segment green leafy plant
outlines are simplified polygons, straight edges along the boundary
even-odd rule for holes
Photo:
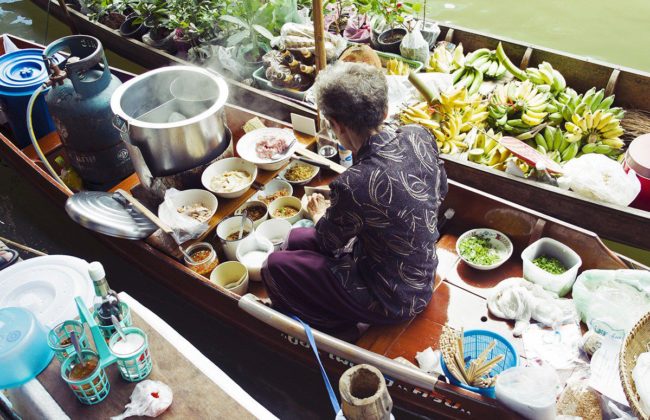
[[[243,0],[232,5],[231,14],[227,14],[220,17],[220,20],[228,23],[235,28],[233,32],[227,39],[227,46],[237,46],[239,56],[250,62],[254,62],[258,61],[264,53],[270,49],[270,42],[275,36],[266,28],[270,26],[273,20],[273,10],[269,3],[264,4],[259,0]]]
[[[133,8],[139,16],[135,21],[135,23],[143,23],[150,28],[158,30],[164,28],[170,29],[168,27],[170,20],[170,11],[167,6],[167,2],[164,0],[141,0],[133,5]]]
[[[406,23],[409,17],[416,15],[421,9],[421,3],[408,2],[404,2],[397,0],[355,0],[359,12],[372,15],[380,19],[374,19],[375,22],[381,22],[386,29],[401,27],[408,29]]]

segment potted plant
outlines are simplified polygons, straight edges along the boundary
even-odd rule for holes
[[[407,31],[404,24],[407,17],[420,9],[420,3],[416,4],[408,2],[403,2],[396,0],[375,0],[369,2],[368,10],[375,16],[372,22],[373,35],[371,37],[371,43],[375,49],[392,53],[399,54],[399,48],[402,38],[406,35]]]
[[[267,28],[272,25],[273,15],[272,7],[268,7],[269,3],[264,4],[259,0],[243,0],[233,5],[232,14],[223,15],[219,19],[230,24],[234,27],[226,42],[228,46],[235,46],[237,50],[236,57],[240,63],[250,70],[250,75],[258,68],[262,66],[262,57],[270,48],[270,42],[274,36]]]
[[[110,1],[112,0],[84,0],[84,6],[88,11],[87,16],[92,20],[97,21],[102,24],[107,26],[112,29],[118,29],[126,19],[126,17],[123,13],[127,3],[123,0]]]

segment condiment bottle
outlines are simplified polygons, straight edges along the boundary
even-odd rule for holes
[[[204,276],[208,277],[212,271],[218,264],[218,259],[217,254],[212,245],[206,242],[199,242],[188,247],[186,251],[189,256],[190,254],[191,259],[186,256],[184,259],[187,266],[192,270]]]
[[[101,326],[112,326],[111,316],[113,315],[119,320],[121,320],[120,302],[116,292],[110,289],[106,278],[105,271],[102,264],[98,262],[93,262],[89,264],[89,274],[93,282],[95,293],[93,304],[98,321]]]
[[[352,152],[349,150],[345,149],[342,145],[338,144],[338,151],[339,155],[340,165],[347,168],[351,167],[353,165],[353,161]]]

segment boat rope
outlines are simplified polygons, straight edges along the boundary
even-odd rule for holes
[[[341,409],[339,404],[335,393],[322,363],[319,355],[317,346],[312,333],[311,327],[296,316],[292,316],[292,318],[299,322],[303,327],[305,331],[309,344],[312,349],[320,368],[321,374],[327,390],[335,415],[339,413]]]
[[[70,195],[74,194],[61,179],[52,167],[42,151],[35,136],[32,118],[32,113],[35,101],[41,93],[41,92],[48,86],[44,83],[35,90],[29,100],[26,113],[26,117],[28,132],[33,146],[39,158],[49,173],[64,190],[64,191]]]
[[[29,247],[8,239],[1,236],[0,237],[0,242],[3,242],[7,244],[27,252],[40,256],[44,256],[49,255],[45,253]]]

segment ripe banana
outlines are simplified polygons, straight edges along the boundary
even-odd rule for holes
[[[430,57],[425,69],[426,72],[435,72],[450,73],[464,66],[465,57],[464,56],[462,43],[454,48],[452,44],[442,42],[437,45]]]
[[[392,58],[387,61],[386,65],[387,75],[399,75],[401,76],[408,75],[410,71],[409,65],[404,61]]]

